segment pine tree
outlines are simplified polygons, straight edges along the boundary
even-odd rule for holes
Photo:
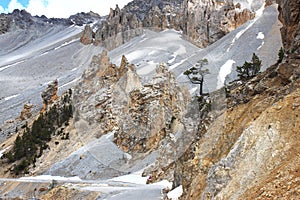
[[[284,51],[283,47],[281,47],[278,54],[278,59],[277,63],[281,63],[284,57]]]
[[[203,66],[208,64],[208,60],[205,58],[203,59],[198,61],[196,65],[185,71],[184,73],[193,84],[198,84],[200,86],[199,95],[201,96],[206,95],[203,92],[203,90],[204,76],[209,73],[209,71],[208,69],[202,70]]]
[[[253,53],[252,59],[251,61],[253,62],[247,62],[246,60],[243,66],[237,66],[236,72],[237,71],[239,79],[245,81],[243,80],[247,80],[253,77],[257,74],[259,73],[261,66],[261,61],[255,53]]]

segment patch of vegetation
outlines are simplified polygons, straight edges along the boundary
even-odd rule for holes
[[[282,62],[284,57],[284,51],[283,47],[281,47],[278,53],[278,61],[277,62],[278,64]]]
[[[33,123],[31,128],[26,124],[22,134],[17,136],[13,147],[11,151],[7,152],[4,156],[10,163],[18,161],[14,168],[13,167],[13,172],[17,175],[21,172],[26,173],[28,166],[36,162],[36,158],[41,156],[44,150],[48,148],[48,142],[51,141],[51,136],[58,132],[57,130],[64,125],[67,125],[69,120],[73,115],[73,111],[71,103],[70,92],[62,98],[63,102],[63,106],[54,105],[46,112],[38,117]],[[64,140],[69,138],[68,132],[65,137],[63,134]]]
[[[253,77],[258,74],[260,70],[262,65],[261,62],[262,62],[254,52],[250,63],[246,61],[243,65],[244,66],[237,66],[237,68],[236,70],[238,74],[239,79],[243,81],[247,80]]]

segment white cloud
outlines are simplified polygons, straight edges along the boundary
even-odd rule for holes
[[[28,7],[25,9],[33,15],[41,15],[45,14],[46,10],[45,1],[41,0],[29,0]]]
[[[3,13],[4,12],[4,8],[0,5],[0,13]]]
[[[83,0],[85,1],[79,0],[29,0],[29,3],[26,9],[29,12],[33,15],[46,15],[47,17],[66,18],[70,16],[79,12],[87,12],[92,11],[98,13],[102,16],[107,15],[111,7],[114,9],[117,3],[121,9],[124,5],[133,0]],[[25,8],[16,0],[11,0],[9,7],[5,12],[12,12],[15,8],[21,9]],[[1,13],[1,7],[0,10]]]
[[[21,4],[16,0],[11,0],[9,4],[8,5],[8,9],[7,7],[6,12],[11,12],[15,9],[19,9],[20,10],[25,9],[22,4]]]

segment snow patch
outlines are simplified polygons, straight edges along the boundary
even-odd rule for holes
[[[81,78],[79,77],[75,79],[59,87],[59,89],[60,89],[66,86],[76,82]]]
[[[53,180],[60,181],[70,181],[79,182],[83,181],[77,176],[73,177],[64,177],[58,176],[44,175],[40,175],[42,176],[30,177],[21,177],[20,180],[26,180],[31,181],[29,180],[35,181],[33,180],[44,181],[49,181]]]
[[[79,40],[80,39],[75,39],[68,42],[65,42],[65,43],[53,49],[56,50],[57,50],[63,47],[75,42]]]
[[[162,181],[155,183],[154,183],[150,185],[158,186],[162,186],[163,188],[167,188],[171,189],[173,184],[171,184],[173,183],[168,181],[168,180],[162,180]]]
[[[147,65],[138,69],[137,72],[139,75],[146,75],[155,70],[158,64],[159,63],[156,63],[152,61],[151,61],[147,63]]]
[[[186,48],[182,45],[180,45],[178,49],[177,49],[175,53],[178,55],[186,54],[187,53]]]
[[[110,133],[105,135],[106,139],[110,140],[108,141],[113,141],[114,137],[114,135],[115,131],[113,131]]]
[[[256,49],[259,50],[260,50],[264,44],[266,42],[262,41],[262,44]]]
[[[250,8],[252,7],[253,0],[247,0],[248,3]]]
[[[0,68],[0,72],[11,67],[22,63],[26,61],[24,60],[8,65],[5,66]]]
[[[145,52],[143,51],[134,51],[124,56],[128,59],[129,62],[133,62],[132,61],[144,56],[145,54]]]
[[[178,200],[181,196],[183,193],[183,188],[181,184],[180,186],[174,189],[167,194],[167,197],[172,200]]]
[[[260,31],[257,35],[257,39],[259,39],[263,40],[265,37],[263,33],[261,32]]]
[[[169,69],[169,71],[174,69],[178,67],[178,66],[182,64],[190,58],[187,58],[180,61],[180,62],[170,66]]]
[[[140,171],[130,174],[122,176],[117,177],[109,180],[110,181],[120,182],[131,183],[135,184],[146,185],[146,184],[148,177],[142,177],[142,171]]]
[[[11,146],[8,147],[0,151],[0,159],[3,155]]]
[[[45,55],[49,53],[49,51],[47,51],[43,53],[39,56],[41,56]]]
[[[265,8],[265,2],[264,2],[260,9],[256,11],[256,17],[255,18],[257,19],[263,15],[263,12]]]
[[[155,54],[157,52],[155,51],[151,51],[148,55],[150,56]]]
[[[19,96],[21,94],[17,94],[15,95],[14,95],[7,97],[4,98],[4,101],[6,101],[10,100]]]
[[[144,38],[138,43],[142,43],[148,39],[149,38]]]
[[[71,70],[71,72],[75,71],[79,68],[75,68]]]
[[[237,63],[233,60],[228,60],[222,67],[221,65],[220,71],[218,77],[217,89],[219,89],[224,86],[225,79],[227,75],[229,75],[232,71],[233,64]]]
[[[174,54],[172,55],[172,59],[169,60],[168,63],[169,64],[173,63],[175,60],[177,56],[178,55]]]

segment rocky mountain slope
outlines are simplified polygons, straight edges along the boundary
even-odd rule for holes
[[[58,76],[58,82],[37,88],[35,83],[28,81],[27,85],[33,87],[34,95],[28,91],[22,92],[24,100],[29,96],[37,102],[42,90],[47,87],[42,96],[44,104],[40,116],[46,116],[50,105],[57,106],[69,101],[60,95],[64,88],[75,85],[72,95],[72,104],[75,112],[73,118],[61,126],[54,125],[56,129],[42,154],[35,158],[35,162],[27,167],[18,175],[35,177],[24,177],[20,179],[0,179],[1,198],[22,198],[39,197],[45,199],[59,199],[66,196],[71,199],[85,198],[90,199],[141,199],[170,198],[176,193],[176,198],[182,193],[181,199],[297,199],[299,195],[299,142],[297,134],[299,125],[299,44],[293,40],[299,36],[299,3],[291,4],[280,2],[278,8],[283,27],[282,34],[293,33],[291,37],[284,39],[285,54],[282,60],[275,64],[281,43],[279,33],[280,25],[277,20],[277,6],[268,1],[265,8],[262,1],[253,1],[251,5],[246,1],[184,1],[181,5],[190,5],[190,10],[180,17],[188,16],[194,25],[199,21],[209,23],[212,18],[201,18],[209,15],[225,21],[221,29],[213,29],[215,34],[239,25],[220,17],[225,13],[229,20],[232,13],[245,9],[246,15],[254,18],[202,50],[182,39],[180,33],[170,30],[157,33],[150,30],[134,29],[139,36],[122,45],[126,40],[115,40],[120,42],[107,44],[120,46],[108,52],[92,45],[83,45],[79,43],[78,27],[69,27],[70,34],[62,38],[57,35],[51,39],[51,33],[28,43],[18,51],[9,53],[3,51],[1,72],[3,77],[16,73],[16,68],[40,69],[31,62],[45,62],[61,53],[63,58],[53,62],[53,66],[60,64],[61,68],[53,68],[63,75]],[[151,1],[142,8],[148,10],[152,4],[158,5],[153,10],[154,15],[138,15],[140,9],[134,0],[127,8],[134,16],[128,21],[119,9],[112,10],[103,26],[109,36],[116,36],[115,28],[123,30],[118,24],[120,19],[124,19],[123,23],[127,30],[131,27],[127,22],[136,22],[133,26],[144,27],[143,22],[139,22],[157,14],[169,5],[174,8],[182,2],[158,1]],[[211,74],[206,76],[205,86],[210,95],[201,105],[192,95],[197,91],[198,87],[190,83],[182,73],[203,58],[207,58],[209,63],[207,67]],[[254,51],[263,59],[264,71],[247,81],[235,81],[229,84],[229,80],[235,79],[236,75],[233,69],[250,58]],[[7,163],[7,154],[13,147],[16,136],[1,143],[1,177],[18,176],[14,171],[19,162]],[[6,107],[13,106],[15,100],[23,109],[23,118],[30,117],[31,104],[23,107],[20,95],[10,97],[5,95],[0,104],[8,114]],[[92,28],[86,28],[81,39],[90,39],[89,43],[97,40]],[[210,35],[204,32],[205,37],[201,39],[204,46],[220,36]],[[52,66],[46,65],[44,74],[51,74],[48,79],[53,79],[57,74],[47,68]],[[5,33],[2,38],[14,38],[13,33]],[[198,16],[199,12],[193,13],[197,9],[206,11]],[[39,47],[28,55],[25,51]],[[18,94],[21,89],[10,87]],[[67,31],[63,30],[58,33],[64,35]],[[29,126],[35,122],[29,120],[28,124]],[[45,39],[48,46],[41,43]],[[255,17],[250,14],[256,10]],[[21,58],[13,59],[17,54]],[[11,92],[2,89],[5,94]],[[229,5],[234,5],[234,12]],[[224,83],[228,86],[225,92]]]
[[[20,114],[25,103],[33,105],[32,112],[35,113],[41,109],[41,93],[51,81],[58,79],[59,83],[59,93],[69,88],[73,81],[80,76],[86,65],[90,63],[93,54],[99,51],[102,48],[84,46],[79,43],[79,40],[83,27],[75,25],[96,20],[100,20],[99,16],[92,13],[84,14],[80,14],[70,17],[70,19],[48,19],[44,17],[35,17],[24,11],[15,10],[12,14],[0,14],[5,19],[0,21],[8,27],[6,34],[0,34],[0,81],[1,85],[0,92],[0,124],[3,125],[0,136],[0,142],[9,135],[8,133],[14,131],[16,123],[21,125],[26,122],[15,120]]]
[[[175,164],[174,177],[178,181],[176,186],[183,184],[183,199],[295,199],[299,198],[299,150],[298,146],[299,112],[299,53],[293,53],[287,53],[283,61],[272,66],[265,72],[247,82],[240,85],[236,83],[229,87],[230,91],[226,109],[211,122],[207,130],[199,132],[200,138],[196,139],[193,144]],[[299,33],[297,27],[299,16],[298,4],[288,4],[282,1],[279,7],[282,16],[286,12],[291,12],[291,17],[284,18],[282,31],[283,37],[287,30],[292,31],[294,37],[298,37]],[[291,49],[297,50],[300,45],[287,42],[285,46],[287,52]],[[162,178],[157,169],[153,171],[157,178]]]

